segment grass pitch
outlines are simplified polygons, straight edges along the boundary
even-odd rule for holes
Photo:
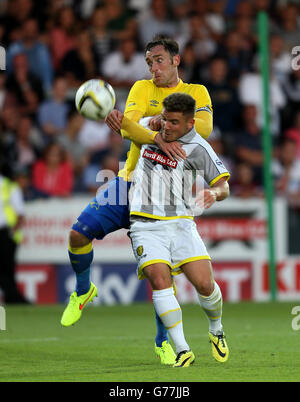
[[[43,381],[60,382],[69,381],[126,382],[185,382],[288,381],[300,381],[300,331],[293,330],[291,324],[294,317],[291,313],[292,308],[299,303],[263,303],[259,304],[242,302],[237,304],[224,304],[223,323],[230,350],[230,358],[226,364],[217,363],[212,357],[207,335],[208,323],[206,316],[198,305],[182,305],[186,338],[196,357],[196,361],[190,368],[180,369],[162,366],[154,353],[155,324],[153,306],[149,303],[126,306],[92,306],[87,307],[78,323],[69,328],[61,328],[60,321],[64,306],[6,306],[6,331],[0,331],[0,382],[14,381],[31,382]]]

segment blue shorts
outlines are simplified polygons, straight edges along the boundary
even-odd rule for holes
[[[108,234],[122,228],[129,228],[129,210],[128,193],[131,183],[124,181],[121,177],[117,177],[110,181],[108,187],[103,191],[99,192],[92,202],[91,201],[78,218],[77,222],[73,224],[72,229],[84,235],[91,240],[95,238],[99,240],[103,239]]]

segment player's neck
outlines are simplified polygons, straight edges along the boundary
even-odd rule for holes
[[[179,84],[180,80],[178,76],[179,75],[176,75],[173,80],[170,81],[169,85],[166,86],[170,88],[175,87]]]
[[[177,86],[179,84],[180,80],[178,74],[174,75],[165,85],[161,85],[161,87],[169,88],[173,88]]]

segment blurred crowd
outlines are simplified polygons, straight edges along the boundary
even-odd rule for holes
[[[126,98],[130,88],[136,80],[150,78],[143,54],[143,48],[155,33],[166,34],[179,42],[181,55],[180,76],[184,82],[204,84],[211,95],[214,113],[214,129],[209,141],[231,172],[231,194],[242,198],[263,197],[262,92],[259,53],[257,14],[262,10],[269,14],[270,108],[270,126],[273,148],[272,170],[276,194],[286,197],[292,206],[300,206],[300,59],[297,65],[295,48],[300,45],[300,7],[298,1],[276,0],[49,0],[42,1],[26,0],[0,0],[0,42],[6,51],[6,70],[0,72],[0,164],[2,172],[18,181],[22,188],[26,200],[51,197],[66,197],[81,193],[95,193],[98,186],[96,175],[100,169],[109,169],[117,173],[120,163],[125,161],[130,144],[108,128],[104,122],[89,121],[78,114],[74,107],[74,94],[81,83],[88,79],[98,77],[108,81],[117,92],[117,108],[123,111]]]

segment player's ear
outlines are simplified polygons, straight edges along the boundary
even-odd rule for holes
[[[188,119],[188,127],[190,131],[193,127],[195,123],[195,119],[192,117]]]
[[[175,55],[173,58],[173,62],[174,66],[178,67],[180,63],[180,55]]]

